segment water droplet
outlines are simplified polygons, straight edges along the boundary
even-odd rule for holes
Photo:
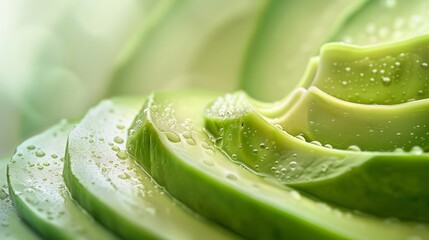
[[[185,140],[187,141],[186,142],[190,145],[196,145],[196,141],[194,139],[190,138]]]
[[[123,174],[119,174],[118,177],[125,180],[130,178],[130,176],[126,173],[121,173]]]
[[[116,146],[112,146],[111,149],[114,151],[118,152],[120,149],[119,147],[115,145]]]
[[[117,135],[114,139],[114,143],[115,142],[119,144],[122,144],[124,142],[123,138],[122,138],[118,136]]]
[[[45,166],[50,166],[50,163],[46,162],[41,165]]]
[[[26,147],[28,148],[26,149],[30,150],[34,150],[36,147],[34,145],[30,145]]]
[[[258,146],[262,149],[266,149],[266,147],[264,143],[262,143]]]
[[[239,178],[233,173],[230,173],[226,175],[226,178],[233,181],[235,181]]]
[[[351,145],[346,149],[350,151],[360,152],[361,151],[360,147],[359,147],[355,145]]]
[[[384,77],[383,75],[382,80],[382,81],[384,85],[388,85],[392,82],[391,81],[390,77]]]
[[[234,161],[235,160],[237,159],[237,155],[236,154],[232,154],[231,157]]]
[[[259,153],[258,149],[253,149],[252,153],[256,155],[257,154]]]
[[[333,149],[333,146],[330,144],[326,144],[323,146],[329,149]]]
[[[175,133],[173,132],[165,132],[165,134],[167,138],[170,142],[177,143],[181,141],[180,137]]]
[[[43,166],[40,165],[36,168],[39,170],[43,170]]]
[[[58,156],[59,155],[53,154],[50,156],[54,159],[56,159]]]
[[[409,151],[414,154],[419,155],[424,153],[423,149],[419,146],[415,146]]]
[[[425,62],[420,64],[422,65],[421,66],[424,68],[428,68],[429,66],[429,64]]]
[[[318,141],[311,141],[310,143],[317,146],[322,146],[322,144]]]
[[[348,82],[347,81],[343,81],[341,82],[343,86],[347,86],[348,84]]]
[[[293,171],[298,167],[298,163],[294,161],[291,161],[289,164],[290,169]]]
[[[38,157],[44,157],[46,155],[45,152],[44,152],[40,150],[38,151],[36,151],[35,155]]]
[[[125,126],[121,124],[120,124],[116,126],[119,130],[121,130],[125,128]]]
[[[119,159],[124,160],[128,157],[128,155],[126,151],[122,150],[120,151],[119,151],[116,155]]]
[[[212,160],[208,159],[203,159],[202,162],[203,163],[208,166],[213,166],[214,164]]]
[[[296,136],[295,137],[300,140],[305,142],[306,141],[305,137],[301,134]]]

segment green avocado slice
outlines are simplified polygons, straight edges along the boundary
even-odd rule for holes
[[[417,147],[422,148],[425,152],[429,150],[429,118],[429,99],[415,101],[394,105],[367,105],[347,102],[333,97],[323,92],[315,87],[310,87],[295,105],[281,117],[276,119],[272,119],[272,124],[278,124],[282,127],[284,131],[293,136],[302,135],[308,142],[317,141],[323,144],[329,144],[336,149],[346,149],[350,147],[354,148],[358,147],[363,151],[393,151],[401,149],[407,151]],[[273,110],[277,113],[277,108]]]
[[[215,141],[218,147],[233,160],[242,164],[252,171],[266,177],[268,181],[280,186],[287,185],[295,187],[327,201],[349,208],[359,210],[386,217],[395,217],[412,220],[429,221],[429,193],[425,185],[429,180],[429,164],[428,157],[420,147],[414,147],[411,152],[362,152],[356,147],[350,147],[349,151],[332,149],[330,144],[324,146],[318,141],[307,142],[303,135],[292,136],[274,121],[261,115],[248,99],[246,94],[240,92],[217,99],[206,111],[205,127]],[[289,102],[284,105],[292,109],[299,106],[298,102],[306,91],[298,88],[295,92],[296,97],[291,97]],[[300,121],[305,121],[304,117],[287,121],[295,126]]]
[[[278,187],[231,161],[220,151],[214,145],[203,129],[203,114],[205,106],[215,99],[215,95],[204,91],[189,90],[174,92],[158,92],[151,96],[130,129],[128,145],[129,152],[136,156],[136,160],[148,171],[159,184],[165,187],[168,192],[197,212],[237,232],[250,239],[378,239],[382,238],[393,239],[401,239],[409,237],[429,237],[429,230],[425,224],[385,220],[333,207],[286,187]],[[240,123],[231,123],[231,128],[241,128]]]
[[[8,160],[4,159],[0,159],[0,239],[9,240],[19,240],[24,239],[33,240],[41,239],[33,230],[19,218],[13,206],[8,194],[8,188],[6,176],[6,172]]]
[[[105,100],[89,112],[70,134],[65,162],[64,177],[72,195],[84,208],[100,222],[124,239],[234,239],[238,237],[220,227],[205,220],[186,209],[179,203],[166,194],[164,190],[154,183],[149,175],[144,172],[125,151],[125,142],[127,138],[127,130],[141,106],[143,98],[117,98],[113,100]]]
[[[74,124],[63,121],[44,132],[23,142],[17,149],[15,154],[8,165],[8,170],[7,175],[8,179],[10,196],[19,216],[30,225],[45,238],[52,239],[118,239],[107,230],[93,220],[71,197],[66,187],[62,177],[63,163],[63,159],[67,137]]]
[[[406,40],[417,36],[424,35],[429,33],[429,2],[425,0],[371,0],[349,17],[341,26],[331,39],[331,41],[340,41],[353,44],[362,45],[371,45]]]
[[[318,70],[311,85],[318,87],[323,91],[333,96],[347,101],[366,104],[379,104],[388,105],[402,103],[415,100],[424,99],[429,96],[429,36],[423,36],[404,41],[377,46],[367,47],[361,47],[335,43],[331,43],[322,47]]]
[[[340,27],[342,22],[352,13],[357,11],[367,0],[333,0],[315,1],[287,0],[268,0],[264,10],[257,23],[256,29],[253,33],[251,41],[247,49],[240,77],[240,87],[246,91],[254,98],[264,101],[272,101],[279,100],[292,90],[300,79],[307,63],[309,58],[316,55],[321,45]]]
[[[119,60],[113,74],[109,91],[110,95],[142,93],[146,94],[156,89],[169,89],[182,86],[195,87],[203,87],[225,91],[230,91],[238,88],[235,80],[239,78],[241,63],[245,55],[245,51],[256,23],[263,8],[267,1],[229,0],[203,1],[194,0],[168,0],[162,2],[156,13],[146,22],[140,32],[130,43]],[[223,84],[218,84],[220,78]]]

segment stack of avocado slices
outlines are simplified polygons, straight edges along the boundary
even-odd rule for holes
[[[222,61],[203,57],[223,46],[218,40],[226,32],[238,42],[245,43],[248,49],[233,49],[233,67],[224,73],[227,80],[241,79],[240,90],[232,93],[201,89],[163,90],[140,96],[121,96],[104,100],[90,110],[81,119],[64,120],[47,130],[23,142],[10,159],[0,160],[0,239],[429,239],[429,174],[429,34],[429,23],[418,19],[429,6],[425,1],[353,1],[331,0],[312,7],[310,13],[337,7],[343,13],[319,21],[322,26],[331,26],[331,32],[302,32],[294,23],[283,28],[282,23],[306,17],[288,14],[305,7],[303,1],[266,0],[250,4],[239,0],[216,21],[207,21],[208,30],[199,38],[185,39],[170,50],[183,56],[183,63],[160,79],[167,82],[171,77],[198,78],[199,70],[208,68],[207,64]],[[158,63],[166,57],[168,29],[181,28],[190,22],[186,17],[204,4],[200,1],[164,1],[124,52],[113,75],[110,94],[133,92],[149,83],[147,78],[155,78],[163,65]],[[263,45],[279,44],[287,31],[298,34],[296,40],[290,39],[273,58],[273,49],[265,51]],[[300,65],[285,83],[279,83],[279,78],[286,79],[284,63],[292,64],[291,56],[296,56],[295,63]],[[311,38],[306,49],[297,49],[292,46],[301,38]],[[310,26],[319,20],[313,17],[305,25]],[[190,52],[184,46],[201,46]],[[392,23],[392,30],[379,27]],[[390,13],[379,18],[379,10]],[[212,78],[204,78],[201,82],[211,82]],[[311,57],[319,49],[318,57]],[[241,21],[244,16],[252,21]],[[240,35],[232,34],[241,29]]]

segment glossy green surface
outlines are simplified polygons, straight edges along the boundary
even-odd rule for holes
[[[127,130],[144,101],[143,98],[119,98],[112,100],[105,100],[89,112],[69,135],[64,174],[67,184],[73,197],[92,215],[100,222],[124,239],[234,239],[238,237],[215,224],[208,222],[185,208],[179,203],[166,194],[164,190],[154,183],[151,179],[125,150],[125,143],[127,139]]]
[[[348,17],[335,34],[331,37],[331,41],[339,41],[359,45],[375,45],[393,42],[400,41],[427,34],[429,33],[429,2],[425,0],[370,0],[353,14]]]
[[[205,92],[184,91],[176,92],[154,93],[136,119],[131,129],[133,133],[127,148],[136,156],[136,160],[152,175],[154,179],[175,197],[186,204],[193,210],[237,232],[250,239],[280,239],[284,238],[299,239],[332,239],[345,238],[360,239],[363,235],[367,239],[376,239],[380,238],[399,239],[415,236],[422,237],[429,237],[428,227],[416,228],[420,224],[390,221],[342,210],[305,196],[287,187],[279,187],[234,163],[215,147],[204,131],[202,114],[206,105],[215,99],[215,95]],[[230,123],[231,128],[241,128],[240,123]]]
[[[28,240],[36,239],[34,240],[41,239],[33,230],[19,218],[15,210],[9,197],[8,188],[6,177],[6,172],[8,160],[2,158],[0,161],[0,239],[9,240],[13,240],[30,239]]]
[[[93,220],[71,197],[62,177],[64,154],[67,137],[74,124],[63,121],[44,132],[23,142],[17,149],[16,153],[13,157],[8,165],[8,176],[9,189],[14,206],[19,216],[22,218],[46,239],[117,239],[111,233]]]
[[[321,91],[311,87],[310,90],[298,89],[287,101],[282,103],[280,108],[275,106],[271,109],[278,115],[284,114],[281,118],[268,118],[260,113],[244,93],[238,93],[220,98],[206,110],[205,127],[222,150],[233,160],[243,164],[253,171],[266,177],[275,184],[295,186],[320,198],[352,209],[356,209],[382,216],[427,221],[429,210],[428,205],[429,193],[424,185],[429,179],[429,163],[421,145],[394,146],[393,140],[406,144],[410,142],[425,144],[427,130],[420,131],[413,129],[418,125],[425,129],[426,123],[425,112],[427,101],[391,106],[381,106],[371,105],[367,108],[358,104],[346,103],[325,95],[321,98]],[[345,141],[358,141],[364,143],[364,147],[370,146],[374,148],[391,152],[362,152],[358,145],[346,146],[347,150],[337,150],[332,148]],[[354,130],[361,130],[369,126],[386,134],[386,140],[375,139],[372,132],[363,131],[357,136],[353,135]],[[333,143],[311,138],[314,134],[332,137]],[[393,151],[396,147],[404,147],[412,152]],[[289,133],[294,131],[300,132],[295,136]],[[365,111],[370,111],[372,115],[365,115]],[[326,111],[319,110],[322,105]],[[350,104],[356,108],[348,108]],[[397,126],[398,130],[390,128]],[[343,134],[340,139],[337,134]],[[392,113],[397,114],[393,118]],[[413,134],[418,137],[417,141]],[[325,102],[329,99],[330,103]]]
[[[310,57],[316,55],[320,47],[342,24],[345,19],[352,13],[358,10],[366,0],[328,0],[311,2],[299,0],[268,0],[261,15],[258,20],[256,28],[251,37],[250,43],[246,50],[246,57],[243,62],[240,78],[240,87],[249,93],[249,95],[259,100],[268,101],[280,100],[293,89],[301,78]]]
[[[367,47],[360,47],[349,45],[334,43],[326,44],[321,50],[320,60],[317,72],[311,85],[318,87],[323,91],[331,95],[347,101],[368,104],[397,104],[415,100],[424,99],[429,96],[428,86],[429,80],[429,49],[427,46],[429,42],[429,35],[394,43],[377,46]]]

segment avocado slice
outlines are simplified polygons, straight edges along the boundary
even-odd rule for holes
[[[215,94],[203,91],[189,90],[173,92],[157,92],[151,96],[130,129],[128,149],[148,173],[174,197],[183,202],[193,210],[233,230],[247,238],[252,239],[376,239],[384,238],[401,239],[412,236],[425,238],[429,237],[428,227],[419,228],[420,223],[410,223],[386,220],[334,207],[287,187],[278,187],[228,159],[212,142],[204,131],[202,115],[207,104],[215,99]],[[231,122],[231,128],[242,128],[239,123],[235,124]],[[227,140],[230,135],[224,135]]]
[[[314,141],[318,141],[322,144],[329,144],[336,149],[346,149],[351,146],[358,147],[363,151],[393,151],[401,149],[409,152],[412,148],[419,147],[425,152],[429,150],[429,120],[427,117],[429,114],[429,99],[422,100],[393,105],[371,105],[352,103],[338,99],[327,94],[315,87],[310,87],[301,97],[289,111],[283,112],[285,113],[282,117],[270,120],[274,125],[278,124],[282,127],[284,131],[293,136],[301,135],[309,142]]]
[[[13,206],[8,194],[8,188],[6,176],[6,172],[8,160],[4,159],[0,159],[0,239],[9,240],[15,240],[26,239],[33,240],[41,239],[32,229],[19,218]]]
[[[347,150],[332,149],[328,142],[321,143],[316,140],[305,139],[304,135],[293,136],[274,120],[263,116],[242,91],[218,99],[206,110],[205,127],[215,141],[218,147],[234,161],[239,162],[252,171],[266,177],[268,181],[280,186],[287,185],[300,189],[322,199],[351,209],[355,209],[386,217],[395,217],[412,220],[429,221],[429,193],[425,185],[429,178],[429,166],[428,157],[420,147],[413,147],[411,152],[361,152],[357,146],[352,146]],[[292,112],[302,106],[298,103],[306,93],[304,89],[297,89],[290,101],[282,105],[290,111],[283,112],[286,117],[283,127],[290,123],[292,129],[302,121],[306,121],[305,116],[294,116]],[[316,110],[308,113],[310,117],[309,121],[322,119],[320,128],[324,127],[324,122],[330,123],[330,119],[326,120],[320,111]],[[335,105],[327,104],[330,116],[341,118],[341,114],[336,113]],[[340,122],[332,124],[333,129],[324,129],[327,136],[330,130],[332,134],[342,127]],[[410,121],[410,126],[422,120],[422,128],[425,123],[425,116],[421,115]],[[397,119],[391,120],[397,125],[405,129],[398,121],[406,121],[406,116],[398,115]],[[384,111],[377,110],[371,116],[375,120],[382,117],[376,117]],[[372,136],[363,134],[361,142],[367,137],[369,142],[373,141]],[[408,105],[427,105],[427,102],[415,102]],[[357,122],[352,126],[358,128],[365,124]],[[314,104],[324,105],[319,98]],[[426,137],[424,133],[416,132],[417,135]],[[373,109],[384,108],[380,106],[372,106]],[[386,134],[394,131],[386,128]],[[401,106],[390,106],[390,108],[401,108]],[[416,110],[422,111],[422,108],[410,108]],[[352,124],[355,119],[351,119],[348,123]],[[348,111],[352,115],[357,115],[352,111]],[[309,94],[316,91],[312,88]],[[343,120],[343,124],[347,124],[347,120]],[[273,111],[280,109],[273,107]],[[355,116],[362,118],[369,116]],[[384,113],[391,111],[387,109]]]
[[[225,0],[210,1],[188,0],[177,1],[173,0],[166,0],[157,11],[142,27],[139,33],[125,49],[114,70],[108,95],[148,93],[156,89],[168,89],[186,86],[191,87],[205,87],[225,91],[230,91],[237,88],[236,81],[239,77],[241,64],[245,54],[245,50],[256,23],[267,0],[258,1],[238,0],[233,1]],[[223,84],[218,84],[220,78]]]
[[[160,187],[153,182],[150,176],[143,171],[126,152],[125,145],[127,138],[127,130],[141,106],[143,102],[143,98],[118,98],[111,100],[105,100],[89,112],[70,134],[68,144],[65,162],[64,175],[67,184],[73,197],[99,221],[124,239],[136,239],[140,238],[157,239],[237,239],[235,235],[215,224],[207,221],[186,209],[178,202],[173,199]]]
[[[66,121],[63,121],[44,132],[23,142],[17,149],[15,154],[9,163],[7,174],[10,196],[19,216],[30,225],[45,238],[52,239],[74,239],[78,238],[87,239],[118,239],[113,235],[93,220],[71,197],[66,187],[62,176],[64,151],[67,137],[74,124]]]
[[[429,36],[422,36],[408,40],[377,46],[363,47],[334,43],[326,44],[321,50],[319,65],[316,75],[311,84],[319,88],[323,91],[333,96],[347,101],[368,104],[381,104],[385,105],[396,104],[428,98],[429,94],[429,49],[427,46],[429,43]]]
[[[337,0],[311,1],[310,5],[308,1],[291,0],[269,0],[263,11],[246,52],[240,77],[240,87],[256,99],[264,101],[276,101],[282,98],[294,88],[301,78],[309,58],[317,54],[320,47],[341,25],[348,16],[365,4],[366,0]]]
[[[429,2],[425,0],[371,0],[347,18],[335,34],[331,37],[331,41],[339,41],[352,44],[361,45],[374,45],[405,40],[410,39],[417,36],[424,35],[429,33],[429,16],[428,12],[429,6]]]

